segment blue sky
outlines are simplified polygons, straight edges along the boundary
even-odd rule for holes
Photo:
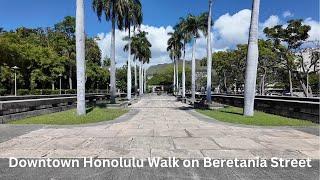
[[[65,16],[75,14],[75,0],[0,0],[0,27],[3,27],[7,29],[13,29],[20,26],[35,27],[51,26],[55,23],[59,21]],[[189,13],[199,14],[207,9],[207,0],[162,0],[158,1],[154,0],[142,0],[144,16],[144,24],[155,26],[161,26],[174,25],[179,17],[184,16]],[[271,15],[279,15],[285,11],[289,10],[291,12],[298,18],[303,18],[311,17],[311,18],[319,21],[319,0],[261,0],[261,20],[267,19]],[[226,13],[232,14],[246,8],[250,10],[252,0],[215,0],[213,11],[214,17],[215,19]],[[109,31],[110,25],[103,21],[100,23],[91,8],[91,0],[85,0],[86,4],[86,31],[91,37],[101,32]]]
[[[152,44],[152,55],[151,64],[156,64],[170,62],[166,48],[166,44],[168,37],[167,33],[173,31],[172,26],[174,26],[180,17],[185,16],[189,13],[196,14],[200,14],[208,9],[208,0],[141,0],[143,5],[144,21],[141,29],[149,32],[148,37]],[[31,28],[40,27],[49,27],[60,21],[66,16],[75,16],[75,0],[0,0],[0,26],[8,30],[23,26]],[[213,13],[213,19],[215,23],[212,30],[213,38],[212,37],[213,50],[216,51],[235,48],[237,44],[247,43],[248,37],[248,32],[250,20],[252,0],[214,0]],[[310,40],[320,39],[319,6],[319,0],[261,0],[260,11],[260,38],[264,38],[262,31],[264,27],[270,27],[279,24],[285,24],[288,19],[303,19],[305,24],[311,25]],[[98,36],[101,40],[97,42],[104,56],[109,56],[110,52],[110,23],[103,21],[99,22],[97,16],[93,11],[91,5],[92,0],[85,0],[86,33],[91,37]],[[127,55],[122,50],[125,43],[121,40],[127,34],[126,32],[116,31],[116,61],[119,66],[126,63]],[[206,40],[202,36],[197,42],[196,58],[203,58],[206,54]],[[190,45],[187,49],[187,59],[191,57]]]

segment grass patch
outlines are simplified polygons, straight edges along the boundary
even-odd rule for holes
[[[96,107],[92,108],[88,108],[87,110],[87,114],[84,116],[77,116],[76,111],[76,109],[69,110],[61,112],[54,113],[37,116],[19,120],[8,122],[11,124],[41,124],[62,125],[67,125],[82,124],[93,123],[112,120],[128,112],[128,110],[126,109],[111,109],[99,107]]]
[[[253,117],[247,117],[243,116],[243,110],[242,108],[234,107],[230,107],[232,106],[216,110],[199,110],[201,109],[195,110],[198,112],[205,115],[220,121],[233,123],[250,125],[265,126],[318,126],[318,124],[313,123],[309,121],[302,120],[284,117],[276,115],[269,114],[259,111],[255,111],[255,113]]]

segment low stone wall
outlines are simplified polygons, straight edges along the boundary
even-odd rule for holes
[[[4,101],[0,101],[0,123],[5,123],[12,120],[15,120],[38,115],[54,112],[62,111],[67,110],[76,106],[76,102],[77,98],[74,96],[69,97],[62,97],[46,98],[34,99],[16,100]],[[100,101],[105,100],[109,97],[106,95],[95,95],[89,94],[85,96],[88,104],[94,104]]]
[[[319,123],[319,108],[320,104],[318,100],[318,102],[303,101],[295,100],[282,99],[278,98],[277,99],[269,98],[255,97],[255,109],[268,113],[273,114],[294,118],[312,121],[312,122]],[[243,107],[244,98],[241,96],[219,95],[212,95],[212,100],[216,102],[233,106]]]

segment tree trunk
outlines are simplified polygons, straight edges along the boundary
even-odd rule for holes
[[[134,68],[134,74],[135,78],[134,83],[135,93],[135,97],[136,99],[138,92],[137,94],[138,85],[138,81],[137,77],[138,79],[137,74],[137,64],[135,59]]]
[[[84,22],[84,5],[83,0],[77,0],[76,19],[76,57],[77,63],[76,61],[77,71],[77,114],[80,115],[84,115],[86,114],[85,95],[85,43]]]
[[[55,90],[55,86],[54,82],[51,83],[52,87],[52,90]]]
[[[115,103],[116,91],[115,73],[115,20],[113,17],[112,22],[112,27],[111,44],[111,58],[110,75],[110,91],[111,103]]]
[[[144,90],[145,94],[147,91],[147,87],[146,84],[147,86],[146,79],[147,81],[146,74],[146,66],[144,69]]]
[[[307,75],[306,80],[306,87],[307,85],[306,90],[306,96],[309,97],[309,75],[307,71],[307,73],[306,77]]]
[[[212,7],[212,0],[209,0],[209,11],[207,33],[208,31],[207,44],[207,90],[206,95],[207,103],[211,103],[212,102],[211,97],[212,81],[211,83],[212,65],[212,57],[211,40],[211,25]]]
[[[195,82],[196,78],[195,80],[196,76],[195,78],[196,74],[196,65],[195,58],[196,42],[196,37],[194,37],[194,40],[192,48],[192,81],[191,85],[192,84],[191,88],[192,94],[192,98],[191,100],[194,104],[195,100]]]
[[[247,61],[246,68],[245,84],[244,101],[244,115],[247,116],[253,116],[254,114],[254,101],[256,89],[256,83],[257,69],[259,52],[258,49],[258,32],[259,12],[260,0],[253,0],[250,29],[248,45]]]
[[[141,97],[142,93],[142,62],[140,62],[139,73],[139,94]]]
[[[70,62],[69,75],[69,89],[73,89],[72,80],[72,66]]]
[[[289,84],[290,96],[293,96],[293,87],[292,78],[292,74],[290,69],[288,69],[288,72]]]
[[[143,95],[144,93],[144,69],[143,71],[144,67],[143,69],[143,64],[142,62],[141,69],[141,90]]]
[[[128,49],[128,60],[127,75],[127,99],[130,100],[131,100],[131,87],[132,83],[131,80],[132,82],[131,73],[131,45],[130,32],[130,28],[129,26],[128,32],[129,36]]]
[[[175,65],[176,67],[175,61],[174,59],[173,66],[174,71],[173,78],[173,93],[175,96],[176,88],[176,69]]]
[[[179,94],[179,67],[178,69],[179,64],[177,63],[179,63],[177,58],[176,63],[176,86],[177,94]]]
[[[228,93],[227,80],[226,76],[226,72],[224,70],[224,83],[225,93]]]
[[[185,82],[185,42],[183,46],[184,46],[183,64],[183,66],[182,69],[183,67],[182,72],[182,98],[185,98],[185,89],[186,91]]]

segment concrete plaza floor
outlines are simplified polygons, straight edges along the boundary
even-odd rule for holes
[[[174,97],[168,96],[154,96],[145,96],[138,102],[132,105],[130,113],[113,122],[107,122],[90,125],[74,126],[37,126],[37,128],[31,128],[23,134],[17,134],[13,137],[9,137],[0,144],[0,158],[15,157],[29,157],[33,158],[42,157],[57,157],[55,158],[82,157],[115,158],[121,157],[128,158],[168,157],[187,158],[199,158],[206,157],[228,159],[238,158],[239,159],[245,159],[259,157],[268,159],[272,157],[287,158],[303,158],[320,159],[319,140],[319,136],[307,133],[291,128],[276,128],[241,126],[218,122],[207,118],[189,109],[187,105],[180,102],[176,102]],[[13,125],[2,125],[5,127],[20,129]]]

